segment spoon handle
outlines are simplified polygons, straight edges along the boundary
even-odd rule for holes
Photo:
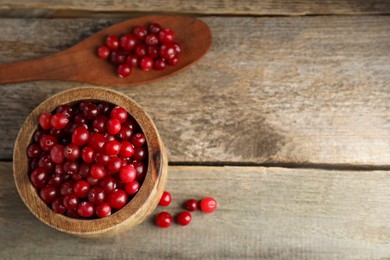
[[[76,71],[69,60],[64,53],[60,53],[36,59],[23,61],[0,64],[0,84],[14,83],[31,81],[40,80],[47,80],[62,79],[71,77]]]

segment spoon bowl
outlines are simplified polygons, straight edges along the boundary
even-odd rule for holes
[[[187,68],[201,58],[208,50],[211,44],[211,33],[209,28],[205,23],[198,19],[192,17],[182,16],[145,16],[143,17],[126,20],[108,27],[94,34],[70,48],[52,55],[32,60],[16,62],[4,64],[0,64],[0,84],[13,83],[40,80],[59,80],[70,81],[107,86],[133,86],[152,82],[177,73]],[[103,45],[106,37],[111,34],[120,35],[130,32],[134,26],[147,26],[152,23],[159,23],[162,27],[172,29],[176,36],[175,41],[181,46],[182,50],[179,60],[179,63],[175,66],[167,66],[165,70],[153,70],[146,72],[137,68],[133,69],[131,75],[125,78],[118,77],[114,66],[105,60],[100,59],[97,55],[97,50],[99,46]]]

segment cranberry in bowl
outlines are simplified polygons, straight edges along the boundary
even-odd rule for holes
[[[56,229],[71,234],[89,237],[111,234],[126,230],[142,222],[157,206],[163,192],[167,177],[167,156],[164,146],[154,123],[144,110],[132,99],[120,92],[98,87],[82,87],[61,92],[49,98],[37,106],[28,117],[20,130],[14,147],[13,164],[14,178],[17,189],[23,201],[29,209],[39,220]]]

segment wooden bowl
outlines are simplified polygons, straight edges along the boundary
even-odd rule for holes
[[[156,207],[163,192],[167,177],[167,165],[168,161],[165,149],[157,130],[151,119],[147,114],[137,103],[127,96],[118,92],[104,88],[94,87],[84,87],[73,89],[56,94],[38,105],[27,118],[22,127],[17,137],[14,149],[13,160],[13,166],[14,178],[17,189],[23,201],[29,209],[39,220],[56,229],[71,234],[83,236],[99,236],[105,234],[111,234],[128,229],[142,222]],[[86,220],[75,219],[62,215],[54,213],[40,198],[35,188],[31,183],[28,175],[29,159],[26,154],[26,149],[31,142],[34,131],[37,129],[39,117],[43,112],[52,111],[59,105],[76,103],[83,100],[106,101],[125,108],[128,112],[137,121],[144,133],[146,138],[148,151],[148,159],[147,172],[144,181],[135,197],[131,199],[126,206],[113,214],[105,218]]]

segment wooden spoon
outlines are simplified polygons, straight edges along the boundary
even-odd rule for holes
[[[211,44],[211,32],[207,25],[203,22],[193,17],[177,16],[146,16],[138,18],[127,20],[108,27],[96,33],[70,48],[52,55],[32,60],[16,62],[4,64],[0,64],[0,84],[22,82],[40,80],[58,80],[73,81],[92,84],[110,86],[133,86],[155,81],[183,70],[199,60],[208,50]],[[147,72],[141,70],[137,68],[133,69],[132,74],[125,78],[119,78],[116,73],[116,68],[107,61],[99,58],[96,53],[99,46],[103,45],[106,36],[111,34],[120,35],[131,32],[132,28],[138,25],[148,26],[149,23],[159,23],[162,27],[174,30],[176,36],[175,41],[178,42],[182,49],[179,59],[179,63],[175,66],[169,66],[164,70],[160,71],[154,70]]]

